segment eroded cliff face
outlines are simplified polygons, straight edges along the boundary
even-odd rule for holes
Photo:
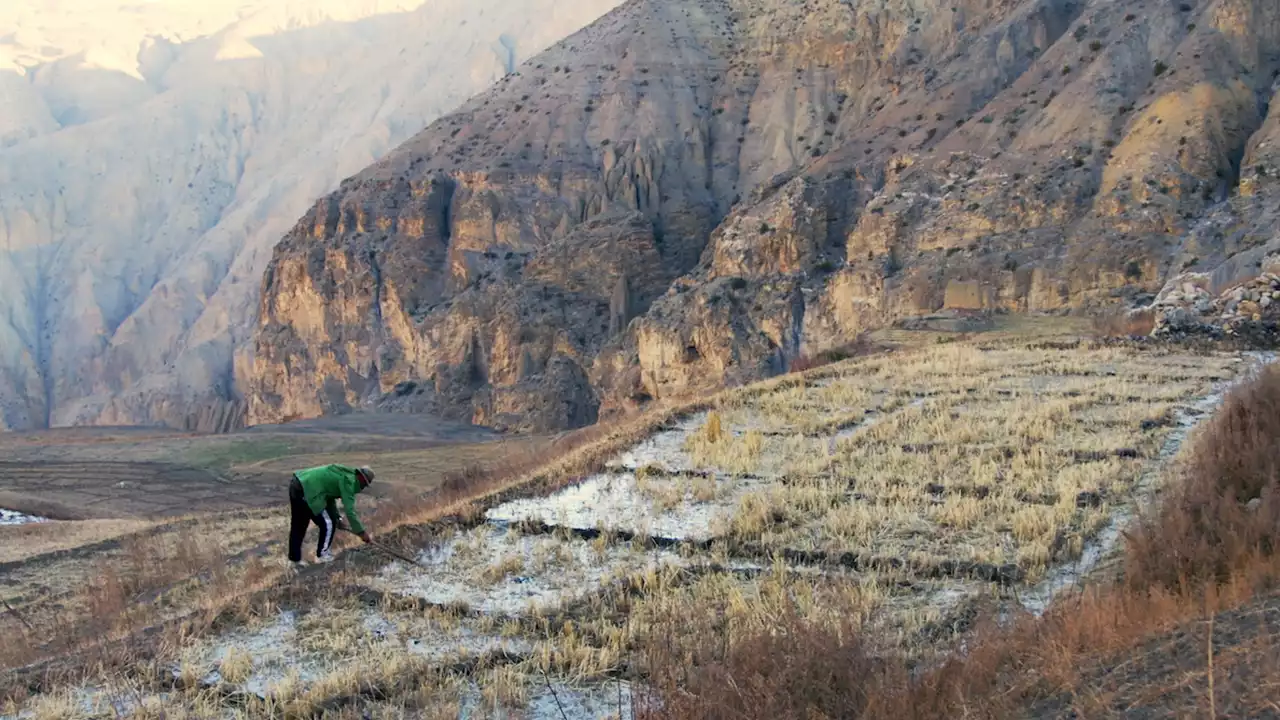
[[[248,395],[251,421],[264,422],[364,406],[437,412],[503,427],[545,430],[582,424],[617,408],[779,372],[794,357],[844,343],[862,330],[945,308],[1041,312],[1143,304],[1191,265],[1227,284],[1251,277],[1280,246],[1273,233],[1280,177],[1280,125],[1273,101],[1280,70],[1280,5],[1266,0],[1161,1],[1009,0],[811,2],[634,0],[535,59],[504,83],[428,129],[322,201],[278,247],[266,277]]]
[[[358,211],[323,203],[303,222],[307,230],[288,237],[298,252],[280,252],[264,279],[263,324],[258,336],[252,417],[255,422],[273,422],[347,411],[376,399],[384,409],[423,412],[509,429],[571,428],[596,421],[599,403],[585,373],[605,339],[618,335],[676,275],[664,265],[649,220],[639,213],[608,214],[574,225],[569,232],[538,247],[515,244],[471,252],[451,249],[443,218],[448,199],[470,192],[445,175],[434,175],[408,194],[417,199],[373,220]],[[346,222],[363,229],[357,242],[339,233]]]

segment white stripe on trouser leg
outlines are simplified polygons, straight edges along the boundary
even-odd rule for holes
[[[327,553],[329,551],[333,535],[333,523],[327,511],[321,512],[321,515],[324,519],[324,538],[322,546],[321,554]]]

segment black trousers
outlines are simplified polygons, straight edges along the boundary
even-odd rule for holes
[[[319,529],[320,533],[317,545],[317,557],[328,551],[332,543],[335,531],[343,525],[334,508],[327,508],[319,513],[313,513],[305,500],[303,487],[295,475],[290,482],[289,493],[291,512],[291,520],[288,551],[288,560],[295,562],[301,561],[301,549],[309,524],[314,522]]]

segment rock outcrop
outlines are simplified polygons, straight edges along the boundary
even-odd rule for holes
[[[1273,102],[1280,70],[1280,5],[1269,0],[1024,0],[720,1],[632,0],[439,121],[321,201],[278,246],[266,276],[248,394],[250,421],[270,422],[360,406],[435,412],[503,427],[547,430],[581,424],[615,409],[779,372],[795,357],[840,345],[862,330],[937,311],[1059,312],[1149,305],[1169,279],[1195,266],[1224,288],[1253,278],[1280,247],[1273,231],[1280,194],[1280,111]]]
[[[1280,343],[1280,276],[1273,270],[1280,270],[1279,258],[1270,258],[1264,267],[1269,271],[1214,296],[1210,291],[1211,281],[1207,274],[1185,273],[1166,286],[1149,310],[1154,316],[1153,336],[1174,338],[1205,337],[1240,340],[1248,344],[1272,347]]]

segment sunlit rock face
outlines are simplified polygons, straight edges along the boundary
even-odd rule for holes
[[[88,423],[162,423],[205,429],[232,428],[244,422],[243,375],[256,318],[261,280],[273,246],[314,201],[439,117],[514,70],[519,63],[610,11],[616,0],[424,1],[420,0],[159,0],[155,2],[8,0],[0,9],[0,429]]]
[[[619,409],[780,372],[796,357],[847,343],[857,332],[940,310],[1038,312],[1141,306],[1188,266],[1237,283],[1257,274],[1277,247],[1276,80],[1280,75],[1280,5],[1268,0],[1196,0],[1152,5],[1135,0],[900,0],[780,2],[776,0],[632,0],[410,140],[313,207],[277,248],[267,274],[246,398],[251,418],[267,421],[368,407],[438,412],[509,427],[550,428],[574,425]]]
[[[433,413],[507,429],[549,430],[585,424],[617,410],[764,376],[878,326],[942,310],[1051,313],[1146,305],[1198,276],[1217,296],[1277,265],[1276,79],[1280,77],[1280,5],[1268,0],[987,0],[633,1],[561,7],[546,0],[517,8],[449,5],[421,9],[367,5],[329,22],[341,3],[254,15],[235,8],[185,37],[137,30],[138,53],[89,44],[74,52],[23,32],[1,41],[26,48],[5,61],[24,69],[0,84],[15,106],[0,122],[7,312],[0,313],[0,407],[7,424],[158,421],[214,428],[365,409]],[[89,67],[111,81],[78,82]]]

